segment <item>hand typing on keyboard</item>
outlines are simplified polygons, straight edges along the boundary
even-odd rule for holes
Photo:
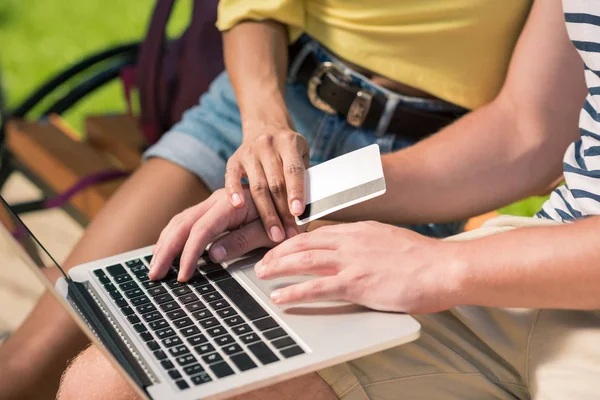
[[[238,208],[234,207],[229,199],[225,190],[221,189],[212,194],[207,200],[176,215],[163,230],[155,247],[154,254],[150,267],[149,277],[154,280],[162,279],[169,270],[175,257],[181,253],[178,280],[183,282],[191,278],[194,272],[197,261],[201,256],[206,246],[224,232],[229,232],[215,241],[210,250],[210,256],[215,262],[220,262],[237,257],[257,248],[264,247],[273,247],[276,243],[271,241],[265,230],[248,189],[245,197],[247,201]],[[297,232],[288,232],[288,238],[304,231],[305,226],[297,226]]]

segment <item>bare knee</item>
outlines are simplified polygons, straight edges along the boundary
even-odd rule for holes
[[[82,399],[98,400],[102,399],[129,400],[138,399],[137,395],[129,385],[112,366],[101,352],[93,346],[90,347],[78,355],[72,362],[63,375],[57,399],[61,400]]]

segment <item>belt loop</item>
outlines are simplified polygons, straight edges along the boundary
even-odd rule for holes
[[[384,136],[386,133],[390,124],[392,118],[400,99],[399,96],[393,93],[390,93],[386,95],[387,99],[385,107],[381,117],[375,130],[375,135],[379,137]]]
[[[313,40],[310,40],[304,45],[295,58],[291,63],[288,68],[288,74],[286,82],[289,84],[293,84],[296,81],[298,72],[300,68],[306,57],[318,47],[318,43]]]

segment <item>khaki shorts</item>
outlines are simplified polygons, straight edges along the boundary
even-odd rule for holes
[[[463,306],[444,312],[414,317],[422,324],[421,337],[414,342],[319,371],[320,375],[343,400],[389,399],[569,399],[600,399],[600,312],[521,309],[504,309]],[[448,240],[467,240],[520,227],[556,224],[550,220],[503,216],[487,222],[482,228],[453,237]]]

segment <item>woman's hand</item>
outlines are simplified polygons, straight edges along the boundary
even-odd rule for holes
[[[277,243],[293,236],[300,232],[293,218],[302,214],[305,207],[305,170],[309,164],[309,146],[307,140],[300,134],[289,129],[260,126],[260,129],[256,127],[245,128],[245,132],[259,130],[259,134],[245,133],[243,143],[228,161],[225,179],[225,187],[231,203],[235,208],[243,208],[248,200],[247,196],[242,189],[241,178],[247,178],[253,202],[264,227],[271,241]]]

